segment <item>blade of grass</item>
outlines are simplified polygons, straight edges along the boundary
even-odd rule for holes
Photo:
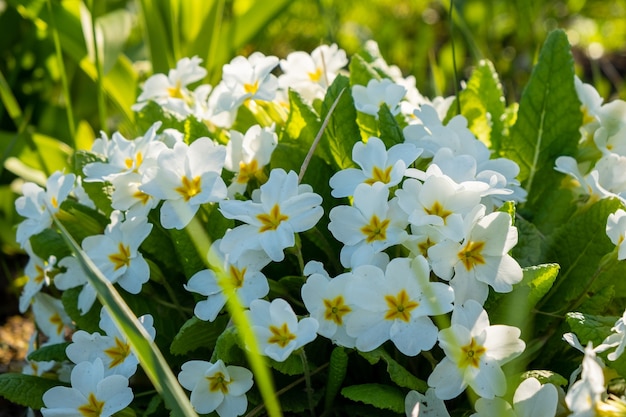
[[[54,222],[79,262],[87,278],[89,284],[93,286],[101,303],[109,312],[119,330],[128,340],[139,360],[146,374],[156,389],[163,397],[167,406],[172,410],[172,415],[183,417],[197,417],[187,397],[155,343],[151,341],[149,336],[145,330],[139,323],[137,318],[113,286],[86,254],[58,220],[54,217]]]
[[[98,112],[101,130],[108,134],[105,102],[103,80],[103,68],[100,55],[100,46],[98,40],[98,34],[95,9],[95,4],[93,0],[90,1],[89,9],[91,24],[91,31],[94,54],[94,63],[96,70],[96,77]]]

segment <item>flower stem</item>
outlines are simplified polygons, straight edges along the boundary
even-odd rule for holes
[[[302,361],[305,381],[307,397],[310,411],[311,417],[316,417],[314,408],[315,406],[313,398],[313,389],[311,383],[311,373],[309,367],[308,362],[304,348],[301,348],[299,354]]]

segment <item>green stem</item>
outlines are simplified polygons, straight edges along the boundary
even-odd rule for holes
[[[301,348],[299,354],[302,361],[305,381],[308,403],[311,417],[316,417],[314,408],[315,406],[313,396],[313,390],[311,382],[311,375],[309,366],[308,362],[304,348]]]
[[[96,78],[97,92],[98,112],[101,130],[108,134],[105,102],[103,80],[103,70],[100,59],[99,47],[97,39],[97,32],[95,12],[95,2],[92,0],[90,3],[91,26],[93,47],[94,49],[95,65],[97,74]]]
[[[57,28],[52,7],[51,0],[47,0],[47,5],[50,16],[50,20],[52,28],[52,35],[55,47],[55,51],[60,71],[63,91],[64,96],[66,103],[65,102],[66,113],[70,135],[69,141],[71,141],[70,145],[75,149],[76,131],[73,113],[73,109],[67,76],[66,72]]]
[[[454,0],[450,0],[449,21],[450,19],[450,33],[452,53],[452,62],[453,66],[452,70],[453,76],[454,91],[456,99],[457,114],[461,114],[461,105],[458,92],[458,83],[456,67],[457,68],[456,62],[455,43],[453,34],[454,22],[453,23]]]

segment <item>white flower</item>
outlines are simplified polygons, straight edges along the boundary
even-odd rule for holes
[[[253,375],[248,369],[237,366],[226,366],[221,359],[214,364],[206,361],[193,360],[184,363],[178,376],[178,380],[182,386],[191,392],[190,401],[195,410],[202,415],[216,411],[220,417],[234,417],[244,414],[248,405],[247,398],[245,394],[253,385]]]
[[[138,251],[139,247],[152,230],[152,224],[148,223],[146,218],[140,218],[134,217],[123,221],[123,214],[117,210],[111,213],[111,223],[106,227],[103,235],[94,235],[86,237],[81,245],[87,256],[94,262],[96,266],[110,282],[117,283],[128,292],[135,294],[139,293],[143,284],[149,280],[150,274],[149,267],[142,254]],[[59,262],[59,266],[67,268],[66,272],[57,275],[54,281],[56,287],[62,290],[83,285],[83,289],[79,295],[78,306],[82,313],[86,313],[91,307],[96,297],[95,291],[88,281],[79,262],[73,257],[66,257]]]
[[[376,80],[378,79],[371,79],[366,86],[356,85],[352,86],[352,94],[355,106],[357,110],[363,113],[378,117],[379,110],[382,104],[386,104],[393,115],[399,114],[400,110],[399,104],[406,93],[406,89],[402,86],[389,79]]]
[[[618,260],[626,259],[626,244],[624,243],[626,238],[626,211],[619,209],[614,213],[608,215],[606,227],[606,232],[612,243],[618,247]]]
[[[316,99],[321,99],[324,97],[326,90],[336,77],[339,71],[348,64],[348,62],[345,51],[339,48],[335,43],[331,45],[321,45],[314,49],[310,54],[300,51],[289,53],[286,58],[280,61],[280,66],[283,73],[278,79],[279,85],[285,90],[289,88],[294,90],[301,94],[303,98],[309,101]]]
[[[29,306],[33,297],[45,286],[50,286],[50,277],[49,275],[54,268],[54,264],[56,263],[56,256],[51,256],[46,260],[40,258],[33,252],[29,241],[26,241],[24,245],[24,251],[28,254],[29,258],[28,262],[24,269],[24,273],[27,278],[27,281],[22,290],[19,300],[19,310],[21,313],[25,313]]]
[[[255,300],[250,304],[250,308],[247,312],[249,318],[252,323],[252,328],[261,351],[265,355],[279,362],[286,360],[292,352],[315,339],[319,323],[313,318],[304,318],[299,321],[292,308],[285,300],[278,298],[270,302],[263,300]]]
[[[75,178],[75,174],[64,174],[60,171],[56,171],[46,180],[46,190],[31,182],[24,183],[22,187],[22,196],[18,197],[15,203],[17,213],[26,218],[17,226],[16,237],[16,241],[24,248],[27,240],[32,236],[37,234],[51,226],[53,217],[59,210],[61,203],[67,198],[74,187]]]
[[[67,328],[72,328],[72,321],[66,312],[60,299],[57,299],[46,293],[39,292],[34,297],[32,309],[37,326],[48,338],[47,344],[53,344],[65,342],[65,333]]]
[[[353,161],[359,165],[361,169],[349,168],[339,171],[332,176],[329,182],[332,189],[331,196],[338,198],[352,196],[357,186],[362,183],[371,185],[377,182],[382,182],[388,189],[400,183],[407,169],[421,154],[421,150],[410,144],[396,144],[387,151],[382,140],[376,137],[370,137],[366,143],[359,141],[353,146],[352,155]]]
[[[463,306],[456,305],[452,315],[452,323],[450,327],[439,331],[439,344],[447,356],[435,367],[428,379],[428,384],[435,389],[437,397],[444,400],[455,398],[469,385],[480,397],[491,399],[495,396],[502,396],[506,391],[506,379],[501,366],[521,354],[525,347],[525,343],[519,338],[521,333],[520,329],[511,326],[501,325],[490,325],[487,313],[475,300],[467,300]]]
[[[165,149],[159,154],[156,167],[149,168],[145,173],[144,184],[139,188],[144,192],[164,201],[160,211],[160,220],[163,227],[169,229],[173,228],[182,229],[189,223],[199,208],[201,204],[219,201],[226,197],[226,185],[220,176],[226,153],[225,147],[215,144],[211,139],[204,137],[196,140],[189,146],[182,142],[177,142],[172,149]]]
[[[317,333],[331,340],[340,346],[351,347],[355,347],[355,339],[346,333],[345,320],[352,314],[354,306],[347,302],[348,298],[347,287],[353,278],[352,273],[345,273],[331,279],[327,274],[317,272],[311,274],[301,289],[302,299],[311,317],[317,320],[319,324]]]
[[[409,392],[405,398],[405,412],[407,417],[450,417],[444,402],[435,395],[435,391],[431,388],[429,388],[424,395],[414,390],[409,391]]]
[[[253,100],[270,101],[275,98],[278,82],[276,77],[270,72],[279,64],[279,59],[274,56],[266,56],[259,52],[254,52],[247,58],[240,56],[236,57],[223,66],[223,72],[222,81],[229,91],[237,105],[242,103],[246,100]]]
[[[408,356],[414,356],[433,347],[436,343],[438,330],[429,316],[439,315],[451,311],[454,297],[452,289],[446,284],[429,282],[430,270],[425,258],[418,256],[412,260],[408,258],[396,258],[391,261],[384,272],[377,267],[369,266],[360,266],[352,271],[354,277],[348,284],[346,292],[348,303],[354,306],[355,312],[346,318],[346,328],[348,335],[356,338],[356,349],[363,351],[371,351],[388,340],[392,341],[399,351]]]
[[[236,295],[244,307],[248,307],[253,300],[261,298],[268,294],[269,286],[266,277],[261,271],[271,260],[264,251],[249,251],[235,261],[231,262],[229,254],[223,253],[220,249],[221,239],[217,239],[210,247],[208,258],[210,263],[216,263],[215,267],[223,273],[223,277],[209,269],[199,271],[192,276],[184,288],[189,291],[198,293],[208,298],[198,301],[193,313],[202,320],[213,321],[224,306],[228,297]],[[231,282],[232,289],[225,289],[219,281],[224,278]]]
[[[610,361],[614,361],[618,359],[623,353],[626,346],[626,309],[622,316],[616,322],[613,328],[611,329],[613,333],[604,340],[601,345],[617,346],[617,349],[615,351],[608,354],[607,357]]]
[[[263,168],[269,163],[272,154],[277,145],[277,136],[274,130],[274,126],[262,128],[260,125],[254,125],[248,129],[244,135],[237,131],[231,130],[229,142],[226,146],[226,156],[224,168],[236,174],[228,188],[228,195],[231,199],[238,193],[243,194],[249,181],[256,177],[262,177]]]
[[[582,365],[582,375],[581,379],[572,384],[569,388],[565,398],[565,401],[571,413],[571,417],[592,417],[596,415],[595,408],[602,401],[602,397],[606,390],[604,383],[604,377],[603,370],[596,358],[596,352],[590,342],[584,350],[585,354]]]
[[[551,384],[542,385],[536,378],[527,378],[518,387],[513,396],[513,407],[506,401],[500,398],[487,399],[483,398],[479,398],[475,404],[476,412],[469,417],[535,417],[539,416],[546,417],[554,417],[557,409],[558,395],[556,387]]]
[[[119,375],[104,376],[104,365],[98,357],[94,362],[82,362],[74,367],[71,376],[71,387],[59,386],[54,387],[45,392],[43,396],[44,407],[41,411],[44,417],[81,417],[88,416],[109,417],[128,406],[134,397],[126,377]]]
[[[188,115],[194,113],[193,109],[196,107],[194,94],[187,88],[188,85],[201,80],[207,75],[206,69],[200,66],[202,61],[199,57],[195,56],[191,58],[185,57],[177,62],[176,68],[170,70],[167,76],[164,74],[155,74],[148,78],[143,86],[143,90],[137,99],[137,103],[131,107],[134,111],[139,111],[146,105],[148,101],[154,101],[163,108],[171,112],[184,118]]]
[[[575,87],[578,97],[581,102],[581,108],[583,115],[583,119],[581,128],[581,132],[588,135],[593,135],[600,125],[598,117],[598,112],[603,104],[603,99],[598,92],[592,85],[582,82],[578,76],[575,76]]]
[[[384,183],[377,182],[372,185],[364,184],[358,185],[354,193],[353,206],[335,206],[329,214],[330,220],[328,228],[336,239],[347,245],[341,250],[341,262],[346,268],[353,267],[351,259],[354,254],[349,248],[356,250],[360,248],[369,246],[376,253],[396,244],[402,243],[407,238],[406,228],[407,224],[406,215],[398,206],[397,198],[387,201],[389,192]]]
[[[251,201],[230,200],[220,202],[220,210],[226,218],[238,220],[245,223],[228,231],[223,238],[220,248],[223,253],[228,253],[233,262],[244,252],[250,250],[264,250],[272,260],[278,262],[284,259],[283,250],[296,244],[294,234],[308,230],[316,225],[323,214],[323,209],[320,205],[323,199],[307,185],[298,185],[298,178],[296,173],[292,171],[288,173],[281,169],[273,169],[267,182],[261,186],[259,192],[254,194]]]
[[[73,363],[91,362],[98,358],[105,366],[104,375],[122,375],[129,378],[135,374],[139,362],[127,339],[116,327],[106,309],[102,308],[100,314],[100,320],[99,325],[105,334],[96,333],[88,333],[83,330],[76,331],[72,336],[72,342],[66,347],[66,355]],[[144,328],[152,341],[155,336],[156,332],[153,326],[153,317],[148,314],[138,318],[139,322]]]
[[[511,218],[508,213],[496,212],[484,215],[485,209],[482,205],[477,207],[474,211],[466,216],[465,223],[465,237],[461,243],[445,239],[428,249],[428,254],[432,264],[433,272],[442,279],[452,279],[451,284],[455,291],[455,303],[461,303],[468,299],[473,299],[482,304],[487,299],[489,285],[497,292],[510,292],[513,285],[521,281],[523,274],[521,268],[515,259],[507,253],[517,244],[517,230],[511,223]]]

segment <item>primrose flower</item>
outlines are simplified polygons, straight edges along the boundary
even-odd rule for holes
[[[44,189],[34,183],[26,182],[22,187],[22,196],[18,197],[15,203],[17,213],[26,218],[17,226],[16,237],[16,241],[24,248],[27,240],[32,236],[37,234],[50,227],[53,221],[53,217],[59,210],[61,204],[69,195],[73,189],[76,177],[74,174],[64,174],[60,171],[56,171],[46,180],[46,189]]]
[[[406,89],[402,86],[395,83],[391,80],[386,78],[381,80],[371,79],[366,86],[356,85],[352,86],[352,94],[355,106],[357,110],[363,113],[374,116],[378,119],[378,113],[382,104],[386,104],[393,115],[397,115],[400,111],[399,103],[406,94]]]
[[[198,301],[193,313],[202,320],[214,321],[229,297],[236,294],[244,307],[248,307],[253,300],[261,298],[268,294],[269,286],[266,277],[260,270],[272,261],[263,250],[247,251],[235,261],[231,263],[229,254],[223,253],[220,249],[221,239],[217,239],[210,247],[208,257],[210,264],[218,263],[214,266],[224,272],[222,278],[230,282],[232,289],[225,290],[220,282],[220,276],[212,270],[206,269],[195,273],[184,287],[188,291],[198,293],[208,298]]]
[[[104,376],[104,365],[98,357],[92,362],[82,362],[75,366],[71,374],[71,387],[59,386],[54,387],[45,392],[42,399],[45,406],[41,410],[44,417],[81,417],[88,416],[109,417],[125,408],[132,402],[133,394],[126,377],[119,375]]]
[[[623,353],[626,346],[626,310],[623,314],[616,322],[613,328],[611,329],[613,333],[604,340],[601,345],[617,346],[617,349],[615,351],[608,354],[607,357],[610,361],[614,361],[618,359]]]
[[[371,185],[377,182],[382,182],[388,189],[400,183],[407,169],[421,154],[421,150],[410,144],[396,144],[387,151],[382,140],[376,137],[370,137],[366,143],[358,142],[353,146],[352,155],[353,161],[359,165],[361,169],[349,168],[339,171],[331,177],[329,183],[332,189],[331,196],[338,198],[352,196],[357,186],[362,183]]]
[[[351,271],[354,277],[347,286],[348,303],[354,306],[355,313],[346,317],[346,330],[349,335],[356,338],[356,349],[366,352],[373,350],[388,340],[392,341],[399,351],[408,356],[414,356],[423,351],[431,349],[436,343],[438,330],[429,316],[443,314],[452,310],[452,304],[454,297],[452,289],[446,284],[429,282],[430,270],[425,258],[419,256],[411,260],[407,258],[393,258],[384,271],[366,264]]]
[[[24,250],[28,254],[29,258],[28,262],[24,269],[24,273],[27,278],[27,281],[22,290],[19,300],[19,311],[24,314],[29,306],[34,296],[39,293],[42,288],[50,285],[50,274],[54,269],[56,262],[56,257],[52,255],[46,260],[37,256],[33,251],[29,241],[25,241]]]
[[[124,220],[124,215],[117,210],[111,213],[111,223],[106,227],[103,235],[93,235],[85,238],[81,245],[86,254],[109,281],[113,283],[118,283],[124,289],[133,294],[139,294],[142,286],[150,277],[149,267],[138,248],[150,233],[152,229],[152,224],[148,223],[147,218],[141,218],[135,217]],[[59,266],[67,268],[65,272],[58,274],[54,281],[56,287],[62,290],[82,285],[83,289],[78,298],[78,306],[82,313],[86,313],[91,307],[96,297],[95,289],[89,284],[81,266],[75,257],[66,257],[59,262]]]
[[[407,417],[450,417],[444,402],[435,395],[435,391],[431,388],[429,388],[424,395],[414,390],[409,391],[409,392],[405,398],[405,412]]]
[[[311,317],[317,320],[319,324],[317,333],[331,340],[338,345],[351,348],[355,346],[355,339],[347,334],[345,324],[345,320],[351,315],[354,310],[354,306],[346,301],[349,299],[347,287],[354,277],[351,273],[345,273],[331,279],[327,274],[317,272],[311,274],[301,289],[302,299]]]
[[[178,376],[178,380],[183,387],[191,392],[190,401],[195,410],[202,415],[216,411],[220,417],[234,417],[244,414],[248,405],[247,398],[245,394],[253,386],[253,375],[248,369],[238,366],[226,366],[221,359],[214,363],[198,360],[194,360],[184,363]]]
[[[507,253],[517,244],[517,230],[512,224],[510,214],[502,212],[496,212],[484,215],[485,207],[480,205],[465,217],[465,237],[461,243],[450,240],[444,240],[428,249],[428,254],[431,261],[433,272],[442,279],[452,279],[451,284],[455,291],[455,303],[461,303],[468,299],[473,299],[482,304],[487,299],[489,285],[497,292],[510,292],[513,285],[521,281],[523,275],[521,268],[515,259]]]
[[[274,130],[274,126],[269,128],[258,125],[254,125],[248,129],[244,135],[238,131],[230,130],[230,139],[226,147],[226,156],[224,168],[229,171],[237,173],[228,188],[228,195],[231,199],[238,193],[243,194],[249,181],[255,178],[265,180],[263,173],[263,169],[270,161],[271,156],[277,145],[277,136]]]
[[[357,185],[354,195],[353,206],[335,206],[329,214],[330,220],[328,228],[336,239],[347,245],[341,250],[341,263],[348,268],[354,266],[351,260],[355,252],[348,248],[357,249],[368,246],[375,252],[379,252],[393,245],[402,243],[408,237],[405,229],[407,225],[406,216],[398,206],[397,198],[387,201],[389,192],[385,184],[377,182],[372,185],[364,184]]]
[[[584,417],[596,415],[595,409],[601,404],[603,395],[606,391],[603,370],[596,358],[596,352],[590,342],[584,349],[585,354],[582,364],[582,374],[581,379],[572,384],[569,388],[565,397],[565,401],[573,417]]]
[[[506,378],[500,367],[523,352],[525,344],[520,338],[521,330],[515,327],[503,325],[490,325],[487,313],[480,304],[473,300],[467,300],[464,305],[455,305],[452,315],[451,326],[439,332],[439,344],[447,356],[435,367],[428,379],[428,384],[435,389],[437,397],[444,400],[455,398],[469,385],[480,397],[489,399],[504,395],[506,391]]]
[[[535,378],[527,378],[518,387],[513,396],[513,407],[506,401],[500,398],[487,399],[485,398],[479,398],[475,404],[476,412],[469,417],[534,417],[539,416],[554,417],[556,413],[558,400],[558,393],[556,387],[550,383],[543,385]]]
[[[184,118],[188,115],[193,114],[193,109],[195,106],[194,94],[186,87],[191,84],[201,80],[206,76],[207,72],[205,68],[201,67],[202,59],[196,56],[190,58],[186,57],[181,59],[177,62],[176,68],[170,70],[167,76],[164,74],[155,74],[148,78],[143,85],[142,92],[137,99],[137,103],[130,107],[135,111],[139,111],[146,105],[148,101],[154,101],[163,108],[171,112]]]
[[[580,131],[588,135],[593,135],[600,125],[598,117],[598,112],[602,105],[603,99],[597,90],[592,85],[582,82],[578,76],[575,76],[575,87],[578,97],[581,102],[581,108],[583,115],[583,121]]]
[[[280,60],[280,66],[283,73],[278,79],[279,85],[285,90],[290,88],[296,91],[309,101],[316,99],[323,99],[325,92],[329,85],[333,82],[340,70],[348,64],[348,62],[345,51],[339,48],[335,43],[331,45],[321,45],[313,50],[310,54],[300,51],[293,52],[287,55],[286,59]]]
[[[145,173],[144,184],[138,189],[158,199],[165,200],[160,210],[160,220],[163,227],[169,229],[173,228],[182,229],[189,223],[198,210],[201,204],[216,202],[225,198],[227,192],[225,182],[220,177],[226,154],[225,147],[215,144],[210,138],[199,138],[189,145],[182,142],[177,142],[172,149],[164,149],[157,158],[157,166],[149,168]]]
[[[116,327],[106,309],[101,308],[99,327],[103,330],[104,334],[98,332],[90,333],[83,330],[76,331],[72,336],[72,342],[66,347],[66,355],[75,365],[86,361],[91,362],[98,358],[105,366],[104,375],[122,375],[129,378],[135,374],[139,362],[127,339]],[[153,326],[154,319],[151,315],[147,314],[138,318],[139,323],[143,326],[151,341],[155,336],[156,332]]]
[[[319,323],[313,318],[304,318],[299,321],[292,308],[285,300],[278,298],[270,302],[261,299],[252,301],[250,308],[247,312],[249,318],[252,323],[252,329],[259,344],[260,351],[267,356],[279,362],[284,361],[296,350],[315,339]]]
[[[237,105],[242,103],[247,100],[271,101],[275,98],[278,85],[278,80],[271,72],[279,63],[279,59],[274,56],[266,56],[259,52],[254,52],[247,58],[240,56],[236,57],[223,66],[223,72],[222,81]]]
[[[609,214],[606,227],[606,232],[612,243],[618,247],[618,260],[626,259],[626,244],[624,243],[626,236],[626,211],[619,209],[614,213]]]
[[[298,185],[298,175],[292,171],[288,173],[281,169],[273,169],[267,182],[261,186],[258,192],[253,193],[253,200],[246,201],[230,200],[220,202],[220,210],[226,218],[239,220],[245,223],[230,230],[224,235],[220,248],[222,252],[229,254],[231,260],[236,261],[246,250],[264,250],[273,261],[279,262],[284,259],[283,250],[296,244],[294,234],[308,230],[313,227],[323,215],[322,198],[317,194],[313,192],[311,187],[304,184]]]
[[[61,343],[65,341],[65,337],[66,329],[73,328],[72,321],[66,312],[60,299],[57,299],[46,293],[39,292],[35,295],[33,301],[32,310],[37,326],[48,338],[46,345],[51,344]]]

